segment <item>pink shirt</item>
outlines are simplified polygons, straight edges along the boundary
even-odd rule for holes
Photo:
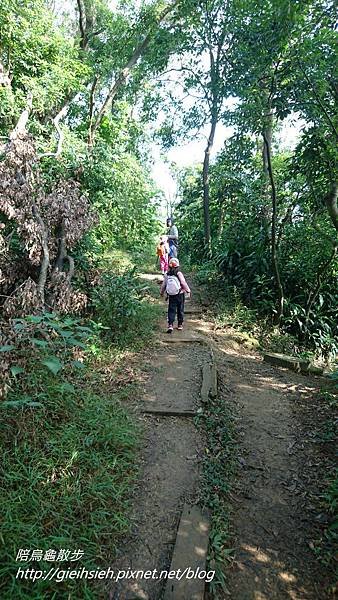
[[[179,280],[181,285],[181,289],[179,293],[185,292],[191,294],[190,289],[188,285],[182,272],[178,271],[177,276]],[[161,295],[165,292],[167,283],[167,275],[165,275],[164,278],[160,291]]]

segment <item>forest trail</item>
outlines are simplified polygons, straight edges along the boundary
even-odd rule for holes
[[[227,589],[218,598],[238,600],[320,600],[328,597],[325,592],[325,569],[320,567],[310,547],[315,536],[311,492],[316,480],[311,474],[318,461],[310,441],[303,437],[297,411],[319,389],[320,381],[267,365],[258,353],[242,345],[234,331],[215,331],[212,324],[200,314],[203,301],[194,287],[194,306],[187,316],[183,333],[175,330],[172,337],[160,332],[158,338],[158,349],[150,358],[150,376],[141,399],[134,404],[145,430],[139,483],[135,491],[133,514],[133,530],[113,567],[123,569],[169,569],[179,520],[184,503],[195,504],[199,499],[199,486],[205,442],[188,413],[194,413],[201,405],[202,366],[211,358],[208,343],[212,344],[217,366],[220,399],[231,406],[236,416],[238,440],[238,470],[231,496],[231,529],[234,541],[235,558],[227,572]],[[164,595],[165,581],[154,580],[119,583],[109,594],[110,600],[160,600]],[[146,413],[158,410],[165,410],[166,416]],[[173,417],[174,411],[181,411],[182,415]],[[176,343],[180,336],[183,343]],[[198,343],[202,338],[207,344]]]
[[[136,488],[132,520],[132,533],[113,567],[117,569],[149,570],[158,569],[158,571],[169,569],[179,521],[184,503],[195,504],[198,499],[198,486],[200,474],[200,464],[204,449],[203,439],[195,427],[192,417],[200,407],[200,392],[202,381],[202,366],[210,358],[207,346],[197,343],[170,344],[169,335],[159,333],[157,351],[151,357],[151,376],[140,399],[135,404],[135,408],[144,429],[144,442],[141,455],[141,478]],[[110,600],[157,600],[163,595],[165,580],[148,580],[122,581],[111,590],[109,596]],[[183,332],[174,331],[173,336],[185,340],[196,337],[188,318]],[[144,279],[150,279],[155,277],[149,276]],[[156,410],[164,414],[156,414]]]
[[[325,567],[321,568],[310,547],[316,535],[313,524],[316,514],[311,497],[316,490],[315,471],[319,462],[310,439],[303,435],[302,426],[297,414],[298,409],[309,401],[320,385],[320,381],[266,365],[258,355],[228,343],[225,347],[218,342],[219,349],[223,356],[219,363],[219,373],[224,383],[224,394],[227,401],[235,404],[239,442],[238,472],[232,492],[232,527],[235,540],[235,559],[228,573],[227,585],[229,596],[235,600],[299,600],[328,598],[325,589],[327,585]]]

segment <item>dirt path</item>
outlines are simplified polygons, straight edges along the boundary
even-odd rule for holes
[[[133,524],[132,533],[114,566],[114,569],[151,570],[155,568],[159,571],[169,569],[177,528],[183,505],[186,501],[193,505],[196,499],[200,474],[200,463],[203,453],[204,445],[191,417],[146,415],[144,411],[153,410],[165,410],[169,413],[190,411],[195,412],[200,405],[201,373],[202,366],[208,358],[208,348],[200,344],[165,344],[166,334],[159,333],[158,350],[153,357],[151,377],[138,404],[137,410],[143,423],[144,433],[144,445],[142,450],[140,482],[135,491],[135,500],[132,518]],[[164,590],[165,581],[151,579],[131,581],[125,580],[110,590],[109,598],[116,600],[159,600]],[[187,337],[191,327],[187,326],[184,332],[175,331],[173,335]]]
[[[232,521],[235,543],[235,560],[228,574],[228,593],[223,597],[238,600],[300,600],[329,598],[325,590],[328,584],[326,571],[315,558],[310,546],[317,533],[313,524],[317,516],[311,498],[315,481],[311,482],[311,471],[319,465],[312,443],[304,437],[298,417],[294,409],[301,402],[307,402],[320,387],[320,380],[296,374],[286,370],[270,367],[256,353],[247,351],[232,338],[231,333],[212,335],[218,348],[219,372],[225,384],[224,401],[234,403],[238,414],[239,454],[238,476],[235,485]]]
[[[213,343],[216,354],[221,400],[234,406],[238,415],[239,460],[238,475],[232,495],[233,505],[231,524],[235,542],[235,559],[228,573],[228,591],[219,598],[238,600],[320,600],[328,597],[324,591],[327,584],[325,570],[319,566],[309,545],[314,535],[309,472],[316,461],[313,449],[300,435],[300,424],[293,410],[298,401],[311,397],[318,388],[320,381],[266,365],[258,354],[243,347],[231,331],[219,333],[201,315],[193,315],[186,323],[185,338],[203,336]],[[203,440],[189,417],[157,416],[143,414],[149,407],[166,409],[169,413],[176,410],[193,411],[200,405],[201,369],[210,356],[206,344],[163,344],[164,336],[160,333],[158,350],[152,357],[152,375],[137,408],[146,428],[139,487],[135,491],[133,519],[133,532],[114,567],[122,569],[160,570],[169,568],[178,523],[183,504],[187,500],[193,504],[197,496],[201,471],[200,466],[204,450]],[[161,600],[164,588],[164,581],[143,581],[123,582],[110,591],[110,600]]]

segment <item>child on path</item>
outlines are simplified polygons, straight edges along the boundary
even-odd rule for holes
[[[167,333],[172,333],[175,319],[177,311],[178,328],[176,329],[183,330],[185,293],[192,294],[183,274],[179,269],[179,262],[177,258],[171,258],[169,261],[169,269],[164,278],[160,291],[162,297],[166,291],[169,300],[168,311],[168,328]]]
[[[160,262],[160,268],[161,272],[163,275],[167,272],[168,268],[168,255],[165,240],[161,236],[160,242],[157,247],[157,256],[159,256]]]

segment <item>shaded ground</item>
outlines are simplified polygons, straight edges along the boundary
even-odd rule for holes
[[[311,548],[313,539],[318,535],[315,524],[316,508],[313,504],[313,497],[318,494],[314,469],[321,469],[326,457],[319,457],[300,421],[301,415],[293,410],[300,404],[312,402],[322,380],[295,374],[286,370],[271,367],[262,361],[261,357],[240,346],[229,334],[213,335],[218,349],[219,368],[227,389],[223,401],[235,403],[238,416],[239,458],[238,476],[234,488],[232,521],[235,543],[235,560],[228,574],[228,592],[223,597],[244,600],[257,600],[286,599],[299,600],[329,598],[326,591],[329,581],[326,569],[318,563]]]
[[[160,571],[169,568],[179,520],[184,502],[194,503],[197,492],[203,443],[192,419],[184,417],[168,417],[142,416],[145,430],[145,442],[142,453],[142,461],[139,486],[135,491],[135,501],[133,515],[133,530],[114,566],[115,569],[152,570],[156,568]],[[201,383],[201,368],[208,355],[207,348],[188,344],[175,346],[175,351],[169,346],[160,346],[154,358],[154,370],[138,406],[141,413],[144,407],[164,408],[174,410],[198,408]],[[137,598],[155,600],[162,596],[165,580],[138,580],[133,581],[125,580],[110,590],[110,598],[124,600]]]
[[[213,343],[220,377],[223,402],[234,406],[238,417],[238,474],[231,497],[233,504],[231,527],[234,539],[235,559],[228,573],[228,590],[218,597],[238,600],[319,600],[329,597],[326,591],[328,580],[326,571],[315,558],[312,547],[318,532],[316,528],[317,506],[313,499],[318,497],[316,481],[327,458],[310,442],[317,403],[312,399],[323,381],[267,365],[258,354],[244,347],[231,329],[215,333],[211,324],[195,313],[187,322],[185,337],[203,336]],[[201,460],[204,450],[203,441],[190,418],[141,416],[145,423],[145,440],[139,486],[135,493],[133,533],[113,568],[164,569],[169,567],[175,535],[182,506],[187,499],[193,501],[197,497]],[[198,406],[201,381],[201,366],[209,358],[208,347],[199,344],[163,345],[159,342],[158,351],[151,356],[152,375],[138,407],[155,406],[190,409]],[[147,582],[127,582],[110,591],[109,598],[117,600],[137,599],[161,600],[164,582],[151,580]],[[309,423],[303,419],[306,410]],[[309,405],[313,416],[309,418]]]

